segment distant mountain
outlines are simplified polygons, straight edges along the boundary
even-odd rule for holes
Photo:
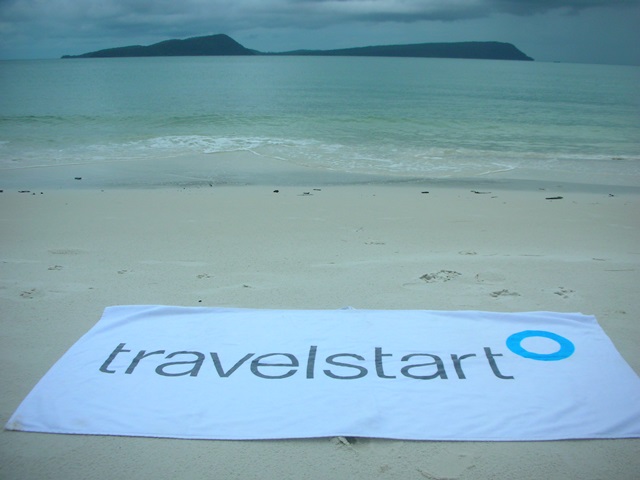
[[[533,59],[526,55],[512,44],[499,42],[459,42],[455,43],[431,43],[396,45],[373,46],[331,50],[301,50],[281,53],[278,55],[343,56],[366,56],[389,57],[411,57],[444,58],[485,59],[516,60],[532,61]]]
[[[255,55],[255,52],[247,49],[237,42],[228,36],[223,34],[209,36],[195,37],[182,40],[174,39],[161,42],[148,46],[130,46],[106,49],[74,56],[66,55],[61,58],[96,58],[119,57],[147,57],[170,56],[205,56],[228,55]]]
[[[205,56],[228,55],[289,55],[312,56],[356,56],[401,57],[454,58],[479,59],[519,60],[530,61],[534,60],[509,43],[493,42],[424,43],[420,44],[392,45],[374,46],[329,50],[301,50],[273,53],[267,53],[248,49],[226,35],[218,34],[209,36],[195,37],[182,40],[168,40],[148,46],[130,46],[106,49],[74,56],[66,55],[61,58],[151,57],[166,56]]]

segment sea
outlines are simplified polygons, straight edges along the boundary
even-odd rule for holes
[[[0,187],[29,179],[53,186],[72,184],[82,177],[84,185],[117,186],[427,182],[467,179],[540,179],[566,182],[640,186],[640,66],[626,66],[482,60],[412,58],[259,56],[253,57],[184,57],[0,61]]]

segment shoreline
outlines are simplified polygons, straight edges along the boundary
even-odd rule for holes
[[[8,363],[2,374],[5,394],[1,400],[3,424],[34,385],[63,353],[97,322],[105,307],[112,305],[151,304],[261,308],[343,308],[514,311],[545,310],[593,314],[631,368],[640,374],[640,306],[636,300],[640,273],[640,196],[636,187],[571,185],[558,181],[541,190],[537,180],[521,182],[507,179],[494,182],[467,180],[365,185],[283,184],[184,187],[176,184],[153,188],[96,188],[83,172],[82,179],[21,194],[12,186],[0,185],[0,215],[3,245],[0,288],[3,334],[2,349]],[[128,475],[159,478],[217,476],[224,478],[459,478],[633,478],[640,468],[637,439],[539,442],[428,442],[327,438],[272,441],[201,441],[2,432],[0,436],[0,474],[9,478],[51,477],[68,479]]]
[[[546,170],[519,167],[491,170],[488,165],[486,170],[477,174],[478,166],[470,170],[447,174],[435,172],[431,175],[384,172],[355,172],[300,165],[276,158],[251,152],[229,152],[212,155],[185,155],[180,157],[79,163],[65,164],[0,167],[0,189],[8,190],[47,189],[57,190],[94,189],[163,189],[234,186],[313,187],[359,186],[412,186],[442,188],[465,188],[474,189],[493,188],[503,190],[564,190],[574,192],[640,193],[640,178],[631,170],[625,173],[598,172],[594,174],[557,168]]]
[[[88,191],[109,190],[113,191],[160,190],[255,187],[260,188],[297,188],[340,187],[344,188],[379,187],[450,189],[494,189],[498,191],[543,191],[585,193],[602,193],[640,195],[640,187],[633,182],[627,184],[600,182],[593,183],[586,179],[582,181],[555,179],[533,179],[482,175],[465,177],[439,177],[376,175],[326,171],[317,176],[316,172],[301,176],[297,173],[285,174],[277,179],[271,178],[263,180],[234,176],[205,178],[194,176],[181,176],[169,174],[163,174],[154,179],[141,180],[133,176],[106,180],[103,175],[97,175],[78,165],[66,165],[64,166],[37,166],[20,169],[0,169],[3,178],[0,184],[0,190],[8,192],[30,191]],[[54,172],[54,175],[45,175],[41,172]]]

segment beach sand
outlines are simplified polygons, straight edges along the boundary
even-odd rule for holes
[[[4,424],[30,390],[62,354],[97,322],[106,306],[129,304],[314,309],[340,308],[517,311],[545,310],[594,314],[632,369],[640,373],[640,303],[637,298],[640,273],[640,197],[637,192],[604,187],[567,188],[553,183],[536,184],[416,182],[403,185],[242,186],[140,189],[39,189],[21,193],[14,187],[0,192],[1,250],[0,303],[2,310],[2,388],[0,421]],[[635,479],[640,471],[640,439],[539,442],[416,442],[361,438],[349,441],[333,438],[275,441],[208,441],[45,434],[2,431],[0,442],[0,477],[8,479],[173,478],[268,479],[400,478],[405,479]]]

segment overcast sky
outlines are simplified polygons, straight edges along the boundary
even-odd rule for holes
[[[512,43],[536,60],[599,63],[640,64],[640,0],[260,0],[0,0],[0,59],[37,58],[57,58],[64,54],[78,54],[105,48],[138,44],[146,45],[167,39],[225,33],[247,47],[263,51],[281,51],[299,49],[323,49],[405,43],[496,40]]]

